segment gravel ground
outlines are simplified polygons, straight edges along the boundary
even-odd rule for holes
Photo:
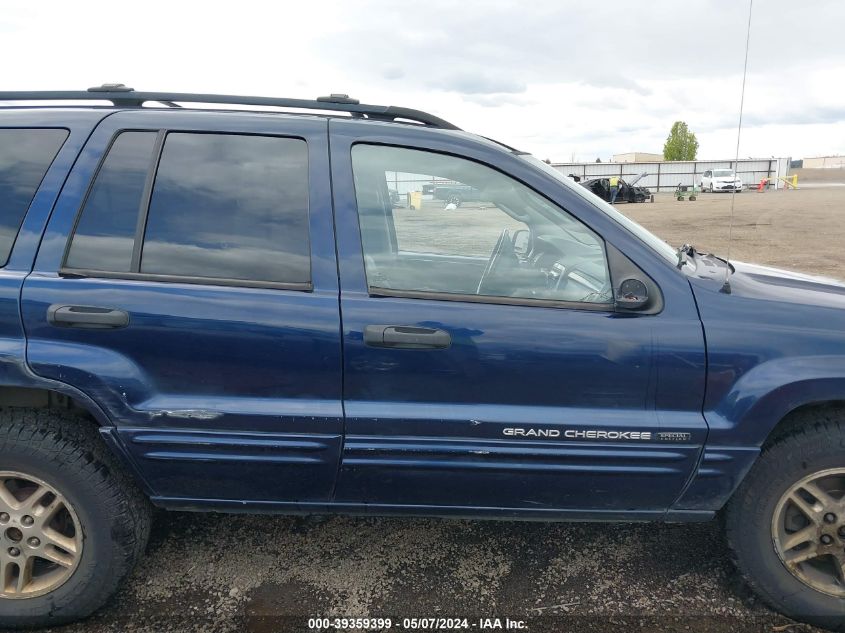
[[[64,631],[273,631],[306,630],[308,617],[468,617],[471,621],[492,616],[528,620],[528,631],[556,631],[564,627],[600,631],[617,630],[621,624],[640,630],[772,631],[789,621],[766,610],[737,580],[717,522],[689,525],[628,524],[618,525],[343,517],[320,519],[161,513],[146,557],[112,604],[88,621],[60,629]]]
[[[683,525],[624,524],[618,525],[341,517],[309,518],[209,515],[160,512],[147,555],[111,603],[88,621],[55,630],[90,633],[136,631],[306,631],[308,617],[393,617],[465,617],[478,624],[477,618],[494,616],[526,621],[528,631],[787,631],[812,630],[775,615],[753,597],[736,576],[718,522]],[[789,192],[744,193],[736,197],[733,255],[737,258],[844,278],[840,247],[845,241],[845,200],[839,189],[809,189]],[[675,245],[685,242],[722,254],[726,252],[730,195],[704,194],[695,202],[678,202],[667,193],[652,204],[618,206]]]

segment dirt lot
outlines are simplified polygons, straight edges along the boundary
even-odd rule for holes
[[[845,187],[837,188],[830,182],[814,180],[805,184],[808,188],[796,190],[745,191],[737,195],[735,201],[731,257],[738,260],[766,264],[822,275],[845,277],[840,248],[845,241]],[[444,211],[442,202],[425,200],[422,212],[400,208],[393,211],[400,249],[488,257],[503,227],[513,231],[526,227],[489,204],[465,203],[458,211]],[[674,246],[691,243],[699,250],[725,256],[728,252],[731,193],[700,193],[695,201],[678,201],[669,193],[656,194],[654,203],[618,204],[617,208]],[[464,228],[467,222],[482,229],[469,234]],[[841,173],[845,184],[845,170],[812,170]]]
[[[814,169],[808,168],[799,168],[790,171],[790,175],[797,175],[799,180],[799,185],[807,185],[811,186],[828,185],[845,186],[845,168],[818,168]]]
[[[384,519],[339,517],[324,519],[160,513],[146,557],[111,604],[87,622],[61,629],[68,632],[143,631],[273,631],[306,630],[308,616],[428,617],[435,616],[526,618],[528,631],[800,631],[759,603],[735,576],[718,523],[683,525],[616,525],[473,522],[426,519]],[[732,254],[737,258],[845,278],[840,249],[845,240],[845,189],[826,188],[761,194],[746,192],[737,197]],[[679,202],[664,194],[654,203],[618,207],[675,245],[688,241],[703,250],[726,253],[730,195],[706,194],[694,202]]]
[[[746,191],[736,196],[731,257],[743,261],[759,263],[841,278],[845,277],[845,267],[839,252],[845,236],[845,188],[822,187],[783,191]],[[654,204],[618,205],[619,209],[673,245],[690,243],[700,250],[725,256],[728,249],[730,206],[731,195],[726,193],[704,194],[698,196],[696,201],[678,201],[668,194],[658,195]]]

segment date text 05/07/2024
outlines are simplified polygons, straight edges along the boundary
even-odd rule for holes
[[[394,628],[402,630],[527,630],[527,624],[524,620],[516,619],[492,617],[485,617],[473,619],[467,618],[433,617],[411,617],[398,619],[373,617],[359,618],[344,618],[308,618],[308,628],[313,631],[328,630],[385,630]]]

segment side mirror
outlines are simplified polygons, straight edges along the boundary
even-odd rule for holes
[[[514,252],[521,256],[527,255],[530,247],[530,231],[527,229],[520,229],[515,231],[514,231],[512,240]]]
[[[649,299],[648,289],[645,283],[638,279],[634,278],[628,278],[621,282],[615,296],[615,304],[617,308],[621,308],[627,310],[635,310],[644,307],[648,303]]]

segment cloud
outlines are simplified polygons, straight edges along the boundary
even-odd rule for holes
[[[744,119],[744,123],[754,126],[758,126],[778,124],[799,125],[836,123],[845,121],[845,107],[829,107],[823,106],[819,107],[811,105],[803,109],[794,109],[790,111],[782,111],[771,113],[753,113]]]
[[[227,5],[211,3],[199,15],[191,4],[149,0],[124,29],[111,29],[112,10],[107,0],[92,0],[84,17],[68,2],[6,0],[0,22],[0,57],[17,61],[4,67],[4,84],[10,89],[85,88],[111,78],[142,89],[306,97],[344,91],[364,102],[402,105],[430,111],[465,128],[546,157],[603,156],[626,150],[659,151],[673,121],[684,119],[699,136],[702,157],[719,158],[734,151],[748,4],[726,0],[686,0],[681,11],[676,0],[652,0],[636,4],[621,0],[578,6],[553,0],[418,1],[370,0],[283,4],[241,0],[235,13]],[[771,0],[754,6],[742,154],[805,155],[845,151],[842,118],[845,88],[835,79],[845,75],[845,48],[841,44],[841,26],[845,21],[845,3],[835,0],[796,4],[791,0]],[[171,46],[125,47],[125,41],[151,32]]]
[[[602,88],[611,88],[624,91],[630,91],[645,96],[652,94],[652,90],[627,76],[620,74],[608,72],[595,72],[588,71],[580,82],[581,83],[588,86]]]
[[[498,94],[467,94],[462,97],[465,102],[476,104],[486,108],[493,108],[507,106],[529,106],[536,103],[536,101],[520,95],[504,94],[496,93]]]
[[[525,83],[583,81],[598,86],[614,85],[636,91],[648,91],[642,79],[647,76],[716,78],[742,70],[748,4],[723,0],[690,0],[684,4],[682,21],[693,28],[677,28],[678,8],[675,0],[657,0],[635,7],[621,0],[610,0],[583,10],[552,0],[540,0],[527,4],[514,2],[462,3],[434,0],[414,11],[414,4],[381,1],[365,2],[367,9],[350,15],[343,31],[320,39],[328,54],[345,54],[363,73],[380,66],[375,61],[387,57],[400,61],[408,76],[429,78],[461,68],[496,70],[496,76]],[[845,50],[840,43],[840,26],[845,20],[845,4],[830,0],[820,0],[810,7],[798,7],[790,0],[770,0],[754,14],[751,64],[773,65],[772,52],[776,47],[778,67],[798,65],[810,59],[845,60]]]
[[[522,93],[527,89],[525,83],[515,80],[508,79],[502,76],[493,76],[480,72],[462,72],[429,79],[426,83],[432,87],[467,95],[477,95],[482,94],[486,95],[500,93],[513,94]]]
[[[405,75],[404,71],[400,67],[392,66],[385,68],[382,72],[382,78],[389,80],[394,80],[403,78]]]

